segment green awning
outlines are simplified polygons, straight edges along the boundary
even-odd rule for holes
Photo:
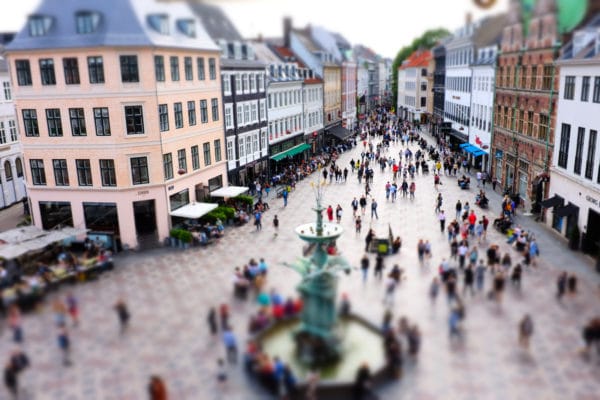
[[[275,161],[279,161],[289,156],[293,156],[303,152],[311,148],[310,144],[305,143],[301,143],[303,144],[297,145],[287,150],[274,155],[270,157],[271,159]]]

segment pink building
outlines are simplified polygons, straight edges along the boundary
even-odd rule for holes
[[[170,213],[186,204],[201,201],[213,190],[224,185],[226,179],[219,65],[220,50],[213,42],[186,3],[163,4],[149,0],[118,0],[65,2],[61,0],[44,0],[7,49],[24,154],[27,186],[35,225],[47,229],[62,225],[85,227],[93,231],[113,232],[124,246],[135,247],[153,245],[167,237],[172,223]]]
[[[357,63],[350,61],[343,61],[342,66],[342,126],[347,129],[352,130],[356,127],[356,106],[357,92],[356,88],[357,74]]]

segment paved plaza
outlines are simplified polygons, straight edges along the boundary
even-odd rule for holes
[[[117,256],[115,270],[102,275],[97,281],[71,286],[81,305],[81,326],[71,329],[73,367],[63,367],[56,340],[56,330],[50,306],[53,295],[65,296],[71,288],[65,287],[48,298],[44,306],[24,318],[25,349],[33,364],[21,377],[21,387],[26,388],[27,399],[80,400],[108,399],[133,400],[145,399],[148,377],[154,373],[163,376],[172,400],[247,400],[272,398],[246,378],[241,365],[229,368],[229,380],[224,390],[216,386],[217,359],[225,354],[222,343],[209,335],[205,317],[209,306],[229,302],[234,330],[243,345],[249,315],[257,310],[257,303],[232,299],[232,270],[253,258],[264,257],[270,268],[267,288],[276,287],[283,295],[294,295],[299,276],[281,264],[301,255],[303,243],[294,235],[293,227],[314,220],[314,197],[309,182],[317,179],[315,175],[300,182],[290,196],[287,209],[281,199],[268,199],[271,209],[264,214],[264,229],[256,233],[253,225],[228,228],[225,237],[211,247],[186,250],[163,249]],[[583,346],[581,327],[592,317],[600,314],[600,276],[592,270],[592,260],[571,252],[555,234],[526,216],[517,216],[518,223],[535,232],[542,256],[537,270],[524,270],[522,292],[508,285],[502,307],[481,295],[466,295],[465,339],[459,342],[448,339],[448,306],[443,292],[432,306],[427,291],[442,258],[450,256],[446,234],[441,234],[434,208],[435,192],[432,175],[416,177],[416,200],[398,198],[395,203],[385,201],[384,184],[392,178],[389,171],[382,175],[376,167],[372,194],[378,199],[379,220],[365,216],[362,235],[355,235],[350,202],[361,194],[363,188],[351,174],[347,182],[326,186],[324,204],[344,207],[342,225],[346,232],[337,243],[342,254],[356,267],[364,252],[364,237],[370,225],[380,237],[387,235],[389,223],[395,236],[400,234],[403,244],[400,254],[386,257],[387,270],[396,262],[406,271],[407,278],[396,292],[393,310],[395,319],[403,315],[419,325],[423,337],[418,362],[406,360],[403,378],[378,390],[381,399],[566,399],[589,400],[600,398],[600,363],[583,360],[579,352]],[[364,286],[358,270],[340,277],[340,292],[348,293],[354,310],[380,325],[384,311],[383,284],[370,277]],[[479,217],[482,211],[474,205],[475,183],[469,191],[460,191],[454,178],[442,178],[443,207],[451,218],[457,198],[471,203]],[[562,268],[579,274],[579,293],[558,303],[555,297],[556,277]],[[533,316],[535,330],[529,352],[517,347],[517,324],[526,312]],[[130,330],[121,338],[113,305],[121,297],[128,302],[132,315]],[[416,249],[419,238],[431,240],[433,256],[429,267],[419,268]],[[491,226],[486,244],[495,243],[512,255],[513,263],[521,259]],[[0,352],[3,362],[14,347],[9,330],[3,327],[0,339]],[[492,208],[485,213],[493,220],[499,208],[500,197],[488,190]],[[359,158],[361,146],[340,156],[339,165],[346,166],[352,157]],[[280,235],[275,238],[271,221],[276,213],[280,220]],[[393,145],[390,151],[396,157],[401,146]],[[9,395],[1,388],[0,399]]]

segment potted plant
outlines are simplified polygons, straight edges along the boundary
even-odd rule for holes
[[[579,229],[577,225],[575,225],[571,230],[569,236],[569,246],[571,250],[577,250],[579,249],[580,237],[581,234]]]
[[[169,238],[169,242],[171,247],[178,247],[179,237],[179,233],[180,229],[174,228],[170,230]]]
[[[180,230],[179,236],[179,240],[182,242],[183,246],[184,249],[188,249],[190,246],[191,241],[192,243],[193,237],[192,235],[189,231],[185,230]]]

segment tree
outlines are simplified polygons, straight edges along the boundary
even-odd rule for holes
[[[400,49],[395,58],[392,65],[392,85],[393,105],[396,106],[397,102],[397,93],[398,89],[397,85],[398,69],[401,65],[412,53],[420,48],[429,49],[436,45],[439,40],[450,35],[449,31],[444,28],[439,28],[437,29],[428,30],[419,37],[413,40],[411,44]]]

